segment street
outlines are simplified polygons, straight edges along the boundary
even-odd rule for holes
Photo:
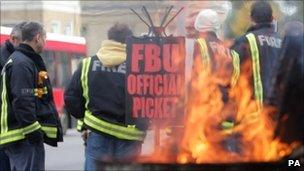
[[[53,147],[46,145],[45,144],[46,162],[46,170],[83,170],[84,166],[84,149],[83,142],[81,138],[80,133],[77,132],[76,129],[69,129],[64,137],[64,142],[59,143],[58,147]]]
[[[83,170],[84,166],[84,148],[80,133],[77,132],[76,129],[69,129],[64,137],[64,142],[59,143],[58,147],[52,147],[48,145],[45,145],[46,161],[46,170]],[[149,131],[148,130],[147,135],[142,147],[142,155],[147,155],[153,153],[154,139],[153,137],[154,133],[153,131]]]

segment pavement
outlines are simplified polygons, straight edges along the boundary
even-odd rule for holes
[[[76,129],[69,129],[64,137],[64,141],[63,143],[59,143],[58,147],[53,147],[46,145],[45,144],[46,164],[46,170],[83,170],[84,166],[84,148],[83,141],[82,141],[80,133],[77,132]]]
[[[69,129],[64,137],[64,142],[59,143],[58,147],[53,147],[46,145],[45,144],[46,164],[46,169],[47,171],[56,170],[83,170],[84,166],[85,157],[84,156],[84,148],[83,141],[81,138],[81,134],[75,129]],[[148,155],[154,152],[154,131],[149,130],[146,137],[142,147],[142,151],[141,155]]]

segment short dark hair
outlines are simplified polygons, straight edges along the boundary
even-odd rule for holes
[[[267,23],[272,22],[273,18],[272,14],[272,10],[271,6],[268,2],[264,1],[260,1],[253,3],[251,7],[251,16],[252,20],[256,23]]]
[[[120,23],[116,23],[115,25],[111,27],[108,31],[108,39],[116,41],[121,43],[125,43],[126,39],[128,36],[132,36],[133,34],[133,33],[128,26],[128,25]]]
[[[31,22],[27,22],[22,28],[22,41],[32,41],[35,36],[40,33],[41,34],[45,34],[45,29],[44,31],[43,25],[37,22],[29,21]]]
[[[13,27],[11,32],[10,35],[18,39],[22,40],[22,27],[28,22],[23,21],[23,22],[17,24]]]

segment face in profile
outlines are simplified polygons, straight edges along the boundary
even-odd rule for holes
[[[45,45],[46,43],[46,34],[44,33],[40,34],[42,33],[38,33],[36,37],[36,53],[42,53]]]

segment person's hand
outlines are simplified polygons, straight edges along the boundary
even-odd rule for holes
[[[89,131],[88,130],[84,130],[81,132],[81,136],[84,142],[84,145],[86,145],[86,142],[88,137]]]

